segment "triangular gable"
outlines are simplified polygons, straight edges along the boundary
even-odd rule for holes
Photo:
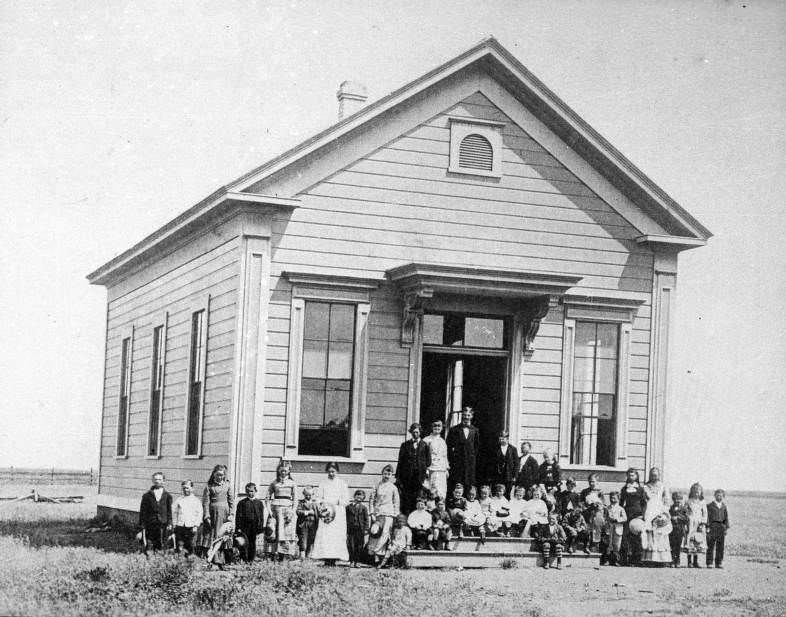
[[[328,160],[323,160],[328,153],[343,150],[355,157],[364,155],[425,119],[430,103],[444,106],[465,99],[470,93],[465,87],[474,82],[477,88],[517,124],[531,131],[533,126],[541,128],[535,138],[575,174],[579,168],[578,160],[589,162],[594,173],[581,179],[606,200],[646,236],[675,236],[704,241],[713,235],[587,124],[493,38],[488,38],[466,52],[248,173],[228,185],[229,190],[290,196],[304,190],[306,184],[288,181],[297,176],[302,179],[306,167],[308,181],[316,182],[351,162],[347,157],[337,156],[333,170]],[[372,127],[377,139],[362,134]],[[429,112],[438,113],[433,105]],[[353,147],[343,148],[350,141]]]

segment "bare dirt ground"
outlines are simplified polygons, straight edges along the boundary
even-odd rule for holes
[[[477,591],[499,596],[500,602],[507,606],[540,610],[543,616],[599,616],[679,615],[723,617],[738,617],[751,615],[786,616],[786,564],[783,560],[735,557],[729,557],[723,569],[619,568],[604,567],[597,570],[565,568],[561,571],[533,569],[444,571],[439,573],[409,570],[405,574],[415,584],[425,576],[436,576],[457,590],[474,585]]]

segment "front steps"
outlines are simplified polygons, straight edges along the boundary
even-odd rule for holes
[[[414,568],[502,568],[504,561],[509,568],[514,562],[517,567],[534,567],[542,565],[542,558],[536,542],[532,540],[523,538],[487,537],[485,543],[481,543],[479,538],[472,537],[460,539],[456,538],[450,542],[450,551],[408,550],[408,564]],[[563,554],[562,568],[590,568],[599,566],[599,557],[597,553],[587,555],[582,552],[578,552],[571,555]],[[553,556],[551,560],[552,565],[557,564]]]

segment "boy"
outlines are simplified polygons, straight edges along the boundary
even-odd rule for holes
[[[452,495],[448,499],[446,503],[446,508],[450,515],[452,531],[457,533],[458,537],[463,538],[464,534],[464,525],[466,517],[466,504],[467,500],[464,497],[464,488],[461,483],[457,483],[454,488]]]
[[[600,552],[600,565],[608,564],[614,566],[619,565],[623,528],[627,518],[625,511],[619,503],[619,493],[613,490],[609,495],[609,500],[610,504],[605,510],[605,523],[603,531]]]
[[[559,491],[557,494],[557,505],[560,515],[564,517],[569,511],[576,510],[580,510],[580,495],[575,491],[576,483],[574,477],[568,477],[565,483],[565,490]]]
[[[152,487],[142,495],[139,516],[139,525],[144,532],[145,540],[144,551],[146,555],[148,547],[157,550],[165,548],[167,534],[172,528],[172,496],[164,488],[164,473],[157,472],[152,475]]]
[[[543,461],[539,468],[539,483],[545,487],[546,492],[550,492],[551,490],[559,485],[561,478],[561,470],[552,449],[548,448],[543,451]]]
[[[576,547],[580,543],[583,545],[585,553],[589,552],[588,548],[589,540],[587,532],[586,523],[580,509],[574,509],[569,511],[562,517],[562,526],[566,534],[567,539],[566,544],[566,552],[570,554],[574,553]]]
[[[500,525],[503,537],[509,537],[511,528],[510,504],[508,500],[505,496],[506,486],[500,483],[494,486],[494,494],[491,498],[491,516],[496,518],[496,522]]]
[[[451,521],[451,516],[447,511],[445,502],[442,500],[438,500],[436,509],[432,513],[432,547],[437,551],[441,546],[443,550],[451,550],[449,544],[452,538]]]
[[[430,537],[432,536],[432,515],[426,509],[426,504],[425,500],[421,498],[416,498],[415,510],[410,513],[407,519],[407,523],[412,532],[412,540],[413,550],[426,549],[429,544]]]
[[[366,498],[366,493],[361,489],[357,489],[353,495],[353,502],[346,507],[347,539],[349,558],[352,567],[358,567],[358,563],[363,560],[364,556],[365,535],[369,527],[369,515],[368,510],[364,502]]]
[[[301,560],[305,560],[310,554],[314,543],[319,517],[319,510],[317,502],[313,498],[313,488],[308,486],[303,489],[303,499],[299,501],[296,511],[297,519],[296,527]]]
[[[548,517],[548,523],[539,527],[537,534],[540,542],[543,559],[543,569],[550,569],[549,559],[552,552],[556,555],[556,569],[561,570],[563,565],[561,565],[562,553],[566,540],[565,532],[558,523],[556,513],[552,512]]]
[[[201,500],[192,494],[193,484],[191,480],[186,480],[181,483],[181,488],[183,495],[176,500],[173,510],[174,528],[177,552],[183,552],[187,555],[194,553],[194,542],[198,528],[203,518],[203,511]]]
[[[476,497],[477,495],[476,488],[472,485],[468,490],[468,494],[465,506],[465,525],[470,535],[481,537],[481,543],[485,542],[486,533],[485,526],[485,522],[486,518],[483,512],[480,504]]]
[[[246,497],[239,501],[236,508],[236,530],[244,535],[246,539],[246,544],[244,548],[242,557],[246,563],[252,563],[256,556],[257,551],[256,546],[257,535],[262,533],[264,524],[264,507],[263,503],[255,498],[258,489],[254,483],[248,483],[245,487]]]
[[[688,529],[688,514],[684,502],[684,495],[680,492],[672,492],[672,505],[670,506],[669,513],[672,525],[672,530],[669,534],[669,538],[672,560],[672,567],[679,568],[680,564],[680,557],[682,550],[682,545]]]
[[[722,489],[717,489],[714,494],[714,501],[707,506],[707,521],[708,525],[706,561],[706,567],[711,569],[714,555],[715,569],[723,569],[722,563],[724,555],[725,539],[726,534],[729,528],[729,520],[727,508],[724,502],[726,492]]]

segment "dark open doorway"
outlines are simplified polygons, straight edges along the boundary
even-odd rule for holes
[[[499,432],[505,428],[507,357],[431,352],[424,352],[422,356],[420,420],[426,434],[430,434],[430,425],[432,421],[439,419],[446,423],[446,427],[450,426],[452,411],[454,424],[461,420],[457,412],[464,406],[470,406],[476,411],[472,422],[480,431],[480,447],[477,472],[479,482],[486,482],[491,474],[490,466],[493,462],[493,455]]]

